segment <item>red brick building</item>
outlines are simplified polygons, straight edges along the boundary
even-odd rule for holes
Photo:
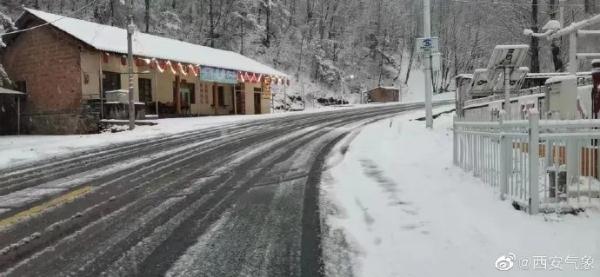
[[[40,26],[31,30],[4,37],[7,47],[2,59],[5,69],[20,91],[24,91],[22,126],[25,132],[39,134],[64,134],[97,132],[100,119],[105,116],[105,105],[114,104],[106,101],[105,91],[128,88],[127,61],[124,57],[127,51],[126,33],[124,29],[113,27],[25,8],[25,12],[15,23],[18,29],[23,29]],[[139,73],[134,77],[134,99],[149,110],[171,116],[269,113],[271,100],[270,85],[288,83],[285,74],[237,53],[216,49],[137,32],[134,37],[134,71]]]
[[[86,46],[72,37],[50,25],[46,26],[11,37],[5,39],[8,45],[2,61],[8,74],[15,83],[19,90],[27,93],[26,99],[23,104],[23,123],[25,129],[33,133],[81,133],[94,130],[93,121],[84,113],[85,105],[82,101],[81,86],[80,53]],[[28,16],[23,16],[17,22],[18,28],[42,24],[44,21]]]
[[[388,87],[377,87],[367,92],[368,101],[371,102],[377,102],[381,103],[392,102],[399,102],[400,100],[400,91],[398,88]]]

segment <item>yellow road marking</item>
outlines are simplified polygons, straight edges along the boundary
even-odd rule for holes
[[[57,207],[71,202],[78,198],[83,196],[87,194],[92,191],[92,186],[85,186],[78,189],[69,192],[60,196],[49,201],[20,212],[10,217],[0,220],[0,230],[6,229],[13,225],[32,217],[34,217],[42,213],[51,208]]]

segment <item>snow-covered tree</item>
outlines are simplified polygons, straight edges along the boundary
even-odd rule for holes
[[[379,84],[401,86],[409,79],[411,70],[423,63],[415,53],[415,38],[422,35],[422,0],[165,0],[134,0],[134,19],[140,30],[160,35],[242,53],[287,72],[301,82],[308,82],[333,91],[344,89],[356,92]],[[499,1],[464,0],[459,1],[432,0],[432,35],[440,37],[440,51],[442,55],[436,91],[448,90],[455,74],[470,72],[479,67],[484,67],[495,44],[530,44],[531,37],[523,35],[523,29],[545,24],[556,10],[555,0]],[[20,5],[122,27],[126,24],[127,11],[123,0],[93,1],[89,0],[4,0],[0,2],[0,10],[14,19],[22,12]],[[565,60],[566,46],[564,42],[539,40],[539,57],[540,71],[554,71],[553,57]],[[565,10],[567,24],[582,19],[598,9],[594,1],[574,0]],[[351,75],[362,82],[351,82],[343,79]],[[532,17],[538,7],[537,24]],[[560,45],[559,53],[553,56]]]
[[[14,25],[10,17],[1,12],[0,13],[0,34],[3,34],[14,30]],[[2,64],[0,62],[0,87],[8,87],[12,86],[12,83],[4,68]],[[2,55],[4,47],[6,46],[3,41],[1,36],[0,39],[0,56]]]

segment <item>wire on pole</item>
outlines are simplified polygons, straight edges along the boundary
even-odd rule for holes
[[[81,11],[91,6],[96,4],[96,3],[101,0],[93,0],[93,1],[89,3],[69,14],[69,16],[62,16],[55,20],[43,23],[38,25],[23,29],[21,29],[0,34],[0,37],[7,36],[5,35],[10,35],[20,33],[37,29],[57,22],[70,16],[74,16],[75,15]]]

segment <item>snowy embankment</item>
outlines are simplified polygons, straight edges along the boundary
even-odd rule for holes
[[[492,189],[475,178],[452,165],[452,114],[445,114],[435,120],[435,130],[425,130],[424,122],[408,120],[422,116],[422,112],[408,112],[391,120],[385,120],[368,126],[339,144],[328,160],[328,169],[323,176],[321,196],[322,214],[324,218],[324,257],[328,276],[578,276],[600,276],[600,213],[596,210],[589,210],[576,216],[555,214],[532,216],[513,209],[509,202],[500,201]],[[501,256],[507,256],[513,266],[507,271],[499,271],[495,265],[503,266]],[[586,262],[594,267],[590,270],[585,268]]]

